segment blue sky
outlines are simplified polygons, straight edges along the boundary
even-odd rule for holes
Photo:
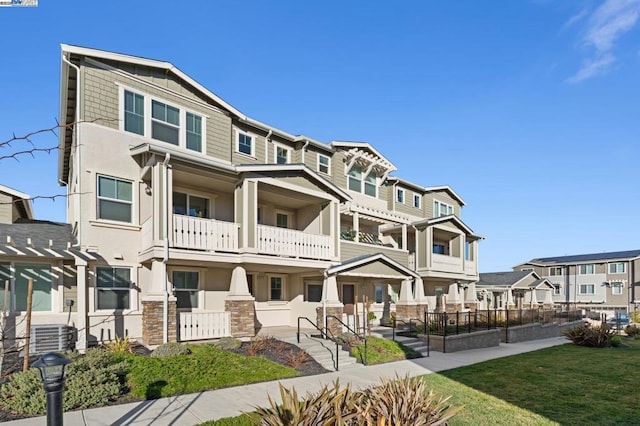
[[[397,175],[423,185],[449,185],[468,202],[461,217],[474,231],[487,237],[481,244],[479,261],[481,272],[504,270],[534,257],[622,250],[640,248],[638,170],[640,155],[640,0],[420,1],[389,2],[375,1],[111,1],[105,2],[41,0],[37,8],[0,8],[0,23],[4,36],[0,74],[0,141],[54,125],[59,107],[60,42],[167,60],[249,116],[295,134],[303,133],[321,141],[350,140],[370,142],[398,167]],[[0,183],[37,197],[65,193],[57,184],[57,157],[55,153],[0,160]],[[65,221],[65,200],[37,200],[34,205],[37,218]],[[33,139],[36,146],[56,146],[56,137],[42,135]],[[0,148],[0,156],[25,147],[17,141],[12,148]]]

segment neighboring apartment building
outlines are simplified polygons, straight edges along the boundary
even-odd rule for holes
[[[630,251],[611,252],[541,258],[534,259],[513,268],[517,271],[534,271],[542,277],[547,278],[554,287],[553,300],[555,304],[575,305],[579,308],[596,312],[610,312],[618,311],[631,312],[635,310],[640,302],[640,293],[637,288],[640,283],[640,250],[628,250]]]
[[[398,318],[413,317],[424,308],[437,309],[437,295],[446,294],[450,285],[478,280],[478,243],[480,239],[459,217],[465,203],[449,186],[424,187],[390,175],[397,168],[371,145],[359,141],[322,143],[303,135],[296,136],[248,117],[167,62],[73,46],[62,45],[60,123],[67,128],[60,133],[59,179],[68,189],[67,209],[74,245],[82,257],[69,257],[76,283],[67,290],[77,302],[68,318],[78,329],[78,347],[126,334],[152,345],[173,340],[197,340],[224,336],[251,337],[261,326],[296,326],[300,316],[322,325],[324,320],[362,312],[367,299],[378,319],[396,310]],[[61,299],[51,305],[51,312],[61,312]],[[330,320],[330,328],[336,333],[341,327]]]

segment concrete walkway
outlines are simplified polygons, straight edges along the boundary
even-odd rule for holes
[[[180,425],[191,426],[210,420],[235,416],[245,412],[253,411],[255,406],[268,406],[268,395],[279,398],[278,381],[273,381],[160,399],[64,413],[64,422],[65,426],[96,425]],[[498,347],[478,349],[443,354],[438,352],[431,352],[430,357],[402,361],[310,376],[282,380],[280,383],[289,388],[294,387],[301,396],[309,392],[316,392],[323,384],[331,384],[338,377],[342,386],[350,383],[354,389],[365,388],[379,383],[380,377],[406,376],[417,376],[450,369],[499,358],[568,343],[567,339],[563,337],[518,343],[502,344]],[[46,425],[45,417],[39,417],[4,423],[8,425]]]

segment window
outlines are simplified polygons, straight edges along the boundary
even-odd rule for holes
[[[468,241],[465,241],[465,260],[469,261],[473,260],[472,245],[472,243]]]
[[[6,263],[0,263],[0,307],[5,307],[6,305],[7,310],[11,310],[10,301],[10,293],[11,289],[9,286],[9,293],[6,295],[8,296],[5,303],[5,281],[10,285],[11,281],[11,277],[10,264]]]
[[[553,284],[554,288],[553,293],[555,295],[561,295],[561,285],[559,284]]]
[[[350,190],[358,192],[362,192],[362,168],[358,165],[353,165],[348,174],[348,186]]]
[[[129,268],[113,267],[96,267],[96,274],[97,304],[97,309],[102,309],[119,310],[130,309],[130,291],[131,285],[130,274],[131,272]]]
[[[377,197],[377,174],[375,171],[371,171],[366,177],[365,179],[364,186],[364,194],[373,197]]]
[[[396,201],[399,203],[404,203],[404,190],[400,188],[397,188],[396,191]]]
[[[177,192],[173,192],[173,213],[183,215],[204,218],[210,218],[209,199],[193,195]]]
[[[180,121],[180,110],[174,107],[152,99],[152,110],[151,133],[151,137],[156,139],[176,145],[179,145]]]
[[[623,293],[623,283],[621,282],[611,282],[611,291],[612,295],[622,295]]]
[[[562,276],[563,274],[563,268],[561,267],[550,267],[549,270],[549,276]]]
[[[276,226],[280,228],[290,228],[291,223],[290,219],[290,215],[285,213],[276,213]]]
[[[438,244],[434,243],[433,246],[433,253],[437,254],[441,254],[444,255],[445,253],[445,245],[441,244]]]
[[[535,269],[531,268],[521,268],[521,271],[532,271]]]
[[[237,151],[250,156],[254,156],[254,145],[253,141],[254,141],[253,137],[245,133],[237,132]]]
[[[172,275],[172,282],[175,295],[177,299],[177,309],[191,309],[198,308],[199,271],[174,271]]]
[[[102,219],[132,223],[132,182],[114,178],[98,175],[98,207],[97,218]]]
[[[276,164],[286,164],[290,163],[290,149],[287,148],[283,146],[277,145],[275,145],[275,160]]]
[[[586,264],[584,265],[580,265],[579,270],[579,274],[582,275],[593,274],[595,273],[594,268],[594,264]]]
[[[263,209],[260,205],[258,208],[257,206],[257,223],[259,224],[263,224]]]
[[[186,145],[187,149],[188,149],[200,152],[202,151],[202,119],[201,117],[191,113],[186,113]]]
[[[624,273],[626,272],[626,264],[623,262],[618,262],[614,263],[609,263],[609,273],[611,274]]]
[[[140,135],[144,135],[144,96],[126,90],[124,95],[125,99],[124,114],[124,130],[130,132],[135,133]]]
[[[421,195],[417,194],[414,194],[413,197],[413,206],[416,208],[420,209],[421,207]]]
[[[188,149],[193,151],[202,152],[203,148],[204,122],[203,117],[179,107],[171,105],[163,101],[128,90],[121,88],[121,95],[124,99],[123,112],[123,130],[129,132],[148,137]]]
[[[323,288],[322,284],[310,283],[306,283],[306,301],[311,302],[322,302],[322,288]]]
[[[433,216],[435,217],[439,217],[443,216],[452,215],[454,214],[454,211],[453,206],[447,204],[436,200],[434,200],[434,211]]]
[[[317,157],[318,167],[317,169],[319,173],[320,172],[327,174],[330,174],[330,158],[327,156],[320,154],[319,153]]]
[[[386,284],[376,284],[375,287],[375,303],[383,303],[384,301],[384,289],[386,288]]]
[[[16,311],[27,311],[27,303],[28,283],[29,279],[33,279],[32,308],[33,311],[51,311],[52,307],[51,295],[52,289],[52,278],[50,265],[36,264],[15,264],[14,298],[15,308]]]
[[[591,295],[595,294],[595,284],[580,284],[579,289],[579,294],[584,295]]]
[[[284,300],[283,278],[278,276],[270,276],[270,290],[269,299],[273,301],[279,301]]]

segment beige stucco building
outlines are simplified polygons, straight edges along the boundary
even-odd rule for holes
[[[478,280],[478,243],[481,238],[460,219],[464,200],[449,186],[423,186],[391,175],[397,170],[393,163],[368,143],[339,141],[324,143],[303,135],[294,135],[252,119],[167,62],[73,46],[62,45],[60,116],[66,130],[60,133],[59,180],[68,190],[68,221],[72,229],[73,249],[90,256],[86,264],[76,268],[77,283],[68,293],[75,301],[72,323],[78,330],[78,346],[127,334],[152,346],[168,340],[197,340],[224,336],[251,337],[261,327],[297,324],[301,316],[321,326],[331,314],[348,321],[350,316],[361,312],[367,300],[378,321],[395,310],[399,318],[415,316],[425,308],[439,309],[439,295],[448,293],[450,285],[470,283]]]

